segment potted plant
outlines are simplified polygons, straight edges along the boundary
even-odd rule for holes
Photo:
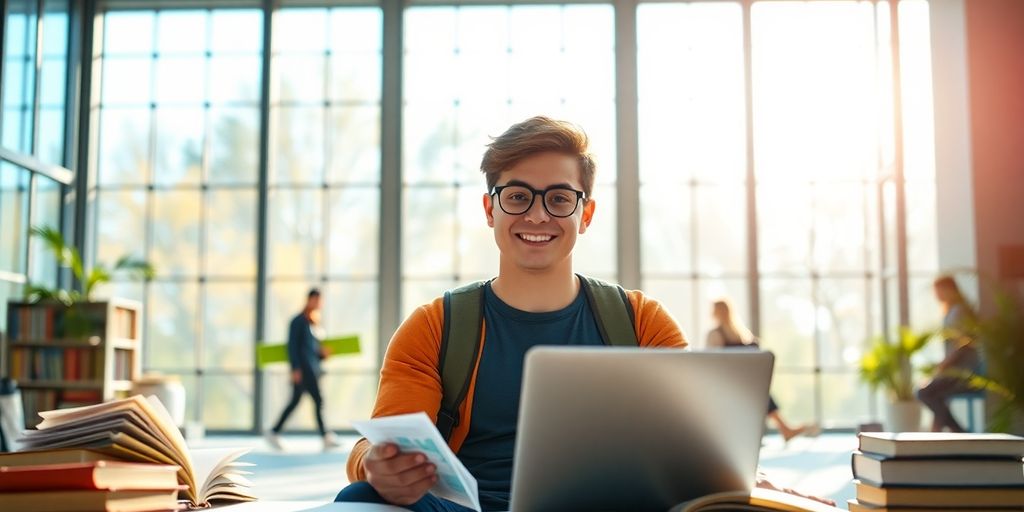
[[[900,327],[898,340],[891,342],[881,335],[873,339],[869,350],[862,358],[860,364],[860,377],[874,390],[883,388],[888,396],[887,429],[898,432],[919,430],[922,410],[914,392],[914,372],[911,359],[913,355],[923,349],[936,334],[932,331],[915,333],[908,327]]]
[[[1016,296],[996,283],[992,283],[994,310],[991,314],[968,320],[962,331],[950,332],[946,336],[957,336],[976,343],[982,354],[984,368],[980,375],[954,370],[947,372],[965,378],[971,387],[989,392],[997,399],[997,406],[991,415],[988,430],[995,432],[1012,432],[1024,436],[1024,306]]]

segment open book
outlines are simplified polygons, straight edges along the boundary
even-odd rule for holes
[[[249,449],[190,449],[162,403],[155,396],[145,397],[136,395],[128,398],[84,407],[56,410],[39,413],[43,420],[34,430],[25,431],[21,437],[22,451],[43,450],[58,448],[85,448],[110,455],[121,460],[176,465],[178,482],[186,487],[179,496],[193,508],[205,507],[213,500],[236,501],[255,501],[248,488],[252,485],[245,475],[252,474],[239,468],[253,465],[236,461]]]
[[[716,493],[689,501],[672,508],[669,512],[832,512],[844,510],[806,498],[768,489],[755,488],[748,492],[741,491]]]

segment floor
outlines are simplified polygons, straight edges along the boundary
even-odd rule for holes
[[[208,437],[192,444],[203,446],[249,446],[253,450],[242,459],[257,464],[252,468],[255,493],[261,500],[294,500],[331,501],[337,492],[348,483],[345,473],[345,464],[348,453],[357,438],[342,435],[342,447],[327,453],[322,452],[319,438],[311,435],[285,435],[283,439],[287,452],[281,453],[273,452],[261,437]],[[814,438],[797,438],[785,445],[778,436],[768,435],[764,439],[761,455],[761,467],[777,485],[794,488],[805,493],[832,498],[844,508],[846,500],[855,497],[849,460],[857,442],[855,435],[827,433]]]

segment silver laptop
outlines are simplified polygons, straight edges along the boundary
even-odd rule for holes
[[[674,349],[538,347],[527,353],[518,426],[510,504],[512,512],[592,510],[662,511],[687,500],[718,491],[749,490],[754,484],[774,357],[768,352],[690,352]]]

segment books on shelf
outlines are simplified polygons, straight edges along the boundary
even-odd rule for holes
[[[852,462],[858,497],[848,502],[850,511],[892,511],[923,512],[927,510],[957,510],[968,511],[1024,509],[1024,438],[1002,434],[906,433],[861,433],[859,437],[859,450],[853,453]]]
[[[43,420],[35,430],[26,431],[19,440],[26,449],[52,458],[56,449],[67,448],[86,449],[125,461],[161,464],[177,466],[176,475],[178,483],[183,486],[180,497],[192,507],[203,507],[215,501],[251,501],[255,499],[249,491],[251,483],[246,477],[249,473],[243,469],[251,464],[236,461],[249,449],[190,449],[165,408],[157,398],[137,395],[128,398],[77,408],[41,412]]]

